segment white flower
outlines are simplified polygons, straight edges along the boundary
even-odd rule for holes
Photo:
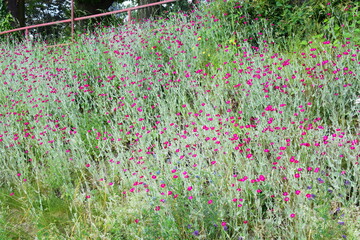
[[[360,104],[360,98],[355,101],[356,104]]]

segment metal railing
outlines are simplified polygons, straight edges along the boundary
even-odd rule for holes
[[[127,8],[125,9],[108,12],[99,14],[92,15],[81,17],[75,18],[74,15],[74,0],[71,0],[71,18],[69,19],[58,21],[34,25],[18,28],[6,31],[0,32],[0,35],[6,34],[14,32],[21,31],[25,30],[25,36],[27,41],[29,37],[29,29],[59,24],[62,23],[71,23],[71,36],[73,40],[74,38],[74,22],[93,18],[105,16],[120,13],[127,12],[128,16],[128,24],[131,24],[131,11],[143,8],[164,4],[179,1],[177,0],[165,0],[160,2],[152,3],[134,7]]]

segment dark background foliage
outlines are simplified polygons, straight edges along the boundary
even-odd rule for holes
[[[304,42],[313,37],[322,38],[335,41],[350,38],[356,42],[360,42],[360,29],[360,17],[358,13],[359,6],[358,1],[352,0],[249,0],[240,1],[231,0],[211,0],[216,3],[212,5],[212,11],[217,13],[219,19],[234,22],[232,31],[236,32],[240,28],[247,28],[251,40],[256,46],[258,34],[251,24],[261,22],[264,28],[270,25],[274,28],[273,37],[283,42],[287,40],[296,38]],[[66,19],[70,18],[70,0],[44,0],[40,1],[8,0],[2,0],[0,7],[0,32],[13,28]],[[198,1],[191,1],[181,0],[174,3],[145,8],[132,12],[133,20],[142,21],[151,17],[161,16],[166,18],[169,11],[190,11],[197,7]],[[126,7],[122,4],[126,0],[75,0],[76,17],[106,12],[110,9],[121,9]],[[31,30],[31,34],[54,39],[70,36],[70,31],[67,24],[60,24],[55,26],[39,28]],[[119,23],[118,17],[110,16],[75,23],[79,32],[100,25],[110,25],[115,22]],[[161,0],[132,0],[132,6],[158,2]],[[342,26],[343,21],[349,22],[350,26]]]

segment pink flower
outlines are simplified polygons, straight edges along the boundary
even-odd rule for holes
[[[293,213],[289,215],[291,216],[289,217],[293,218],[297,215]]]

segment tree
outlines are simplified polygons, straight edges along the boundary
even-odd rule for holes
[[[160,5],[156,5],[158,6],[154,6],[140,9],[138,12],[138,18],[141,19],[146,19],[150,18],[150,17],[160,13]],[[139,6],[152,3],[159,2],[162,0],[137,0],[137,2],[138,6]]]
[[[70,18],[70,12],[71,0],[0,0],[4,7],[5,11],[1,16],[5,14],[6,16],[6,10],[12,15],[15,20],[12,24],[13,29],[14,28],[49,22],[62,20]],[[120,4],[128,0],[75,0],[76,17],[96,14],[108,11],[109,7],[115,2]],[[138,19],[147,19],[156,15],[163,15],[163,13],[169,10],[190,10],[189,0],[180,0],[166,5],[166,7],[159,5],[140,9],[136,15]],[[53,37],[64,35],[68,35],[62,30],[67,29],[66,24],[60,24],[55,26],[43,27],[31,30],[31,34],[41,33],[41,35],[47,35]],[[105,24],[109,23],[107,17],[103,17],[101,18],[97,18],[92,21],[82,21],[81,23],[77,23],[77,26],[86,26],[91,28],[94,20]],[[163,1],[161,0],[131,0],[133,4],[142,5]]]
[[[18,26],[23,27],[25,26],[25,0],[4,0],[4,1],[7,6],[7,8],[15,20],[16,18],[17,23],[14,23],[14,27]]]
[[[113,0],[75,0],[75,6],[77,10],[80,10],[84,12],[88,15],[91,15],[100,13],[107,10],[115,1],[121,3],[125,1],[126,0],[117,0],[119,1]]]
[[[56,0],[44,0],[40,1],[27,1],[26,6],[26,25],[30,25],[42,23],[67,19],[70,17],[70,1]]]
[[[70,18],[70,1],[58,0],[43,0],[41,1],[27,0],[25,5],[26,9],[25,18],[26,16],[26,25],[32,25],[62,20]],[[40,34],[43,36],[48,36],[54,38],[64,34],[64,29],[67,29],[68,24],[60,24],[56,25],[51,26],[38,28],[30,30],[32,34]]]
[[[140,20],[145,19],[156,16],[157,15],[167,15],[163,13],[165,13],[169,11],[169,10],[174,11],[188,11],[194,8],[198,4],[201,2],[198,0],[178,0],[178,1],[166,4],[166,7],[159,5],[154,6],[140,9],[138,12],[138,17]],[[152,3],[160,2],[164,0],[135,0],[138,5],[138,6]]]
[[[12,16],[7,9],[7,6],[3,3],[5,2],[0,1],[0,32],[8,30],[11,30],[13,28],[12,24],[14,21]]]

